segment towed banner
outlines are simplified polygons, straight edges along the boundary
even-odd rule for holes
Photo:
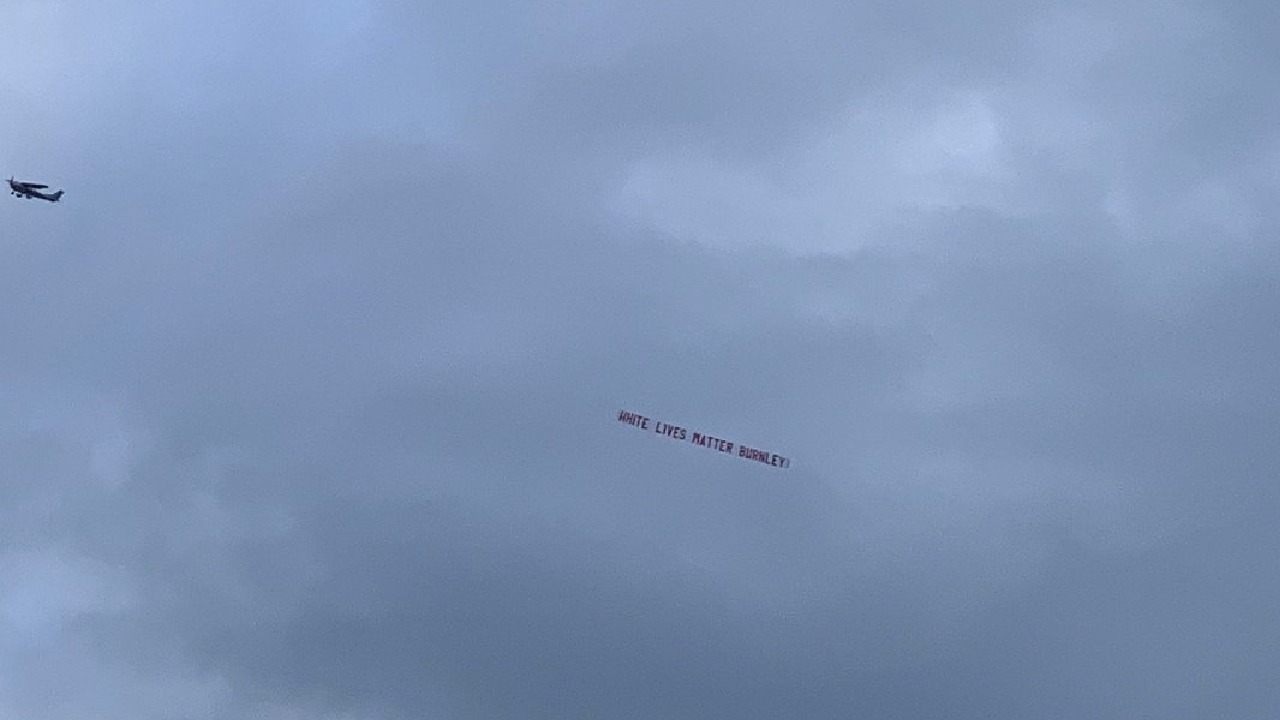
[[[660,421],[655,421],[645,416],[623,410],[618,414],[618,421],[645,430],[649,430],[675,440],[686,441],[696,445],[781,468],[790,468],[790,459],[767,451],[756,449],[697,432],[691,432],[685,428]]]

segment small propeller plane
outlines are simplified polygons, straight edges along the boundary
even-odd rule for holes
[[[17,197],[28,199],[34,197],[52,202],[58,202],[65,192],[62,190],[52,193],[45,193],[40,191],[49,187],[46,185],[20,181],[15,181],[12,177],[8,180],[11,190],[11,194]]]

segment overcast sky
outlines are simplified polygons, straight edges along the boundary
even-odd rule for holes
[[[1279,6],[1267,0],[1047,3],[806,0],[311,1],[7,0],[0,25],[2,173],[67,190],[61,204],[5,198],[0,304],[0,720],[786,720],[1273,719],[1280,708],[1280,528],[1280,253]],[[617,423],[620,408],[792,457],[784,471]]]

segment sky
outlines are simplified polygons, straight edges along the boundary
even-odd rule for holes
[[[1280,410],[1280,204],[1279,6],[1260,0],[1093,2],[866,3],[830,0],[467,2],[9,0],[0,30],[2,173],[66,189],[62,202],[5,201],[0,292],[0,720],[481,720],[1192,719],[1270,720],[1280,707],[1279,530]],[[785,470],[680,443],[616,422],[624,409],[792,458]]]

